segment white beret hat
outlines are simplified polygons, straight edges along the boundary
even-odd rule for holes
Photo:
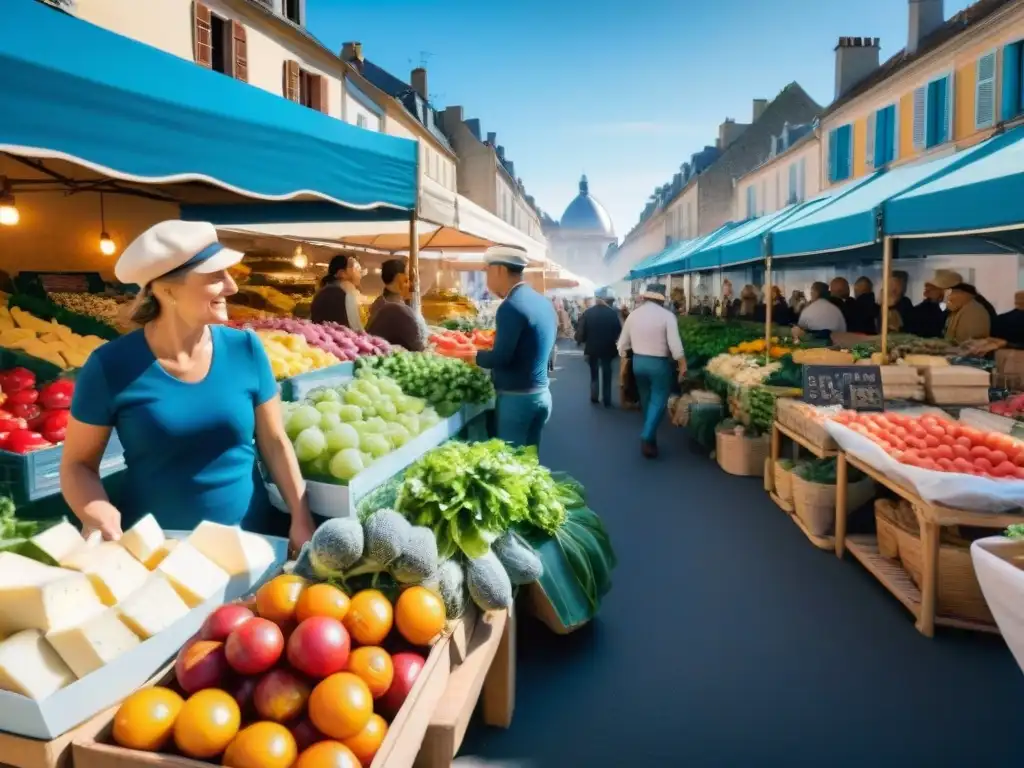
[[[525,250],[519,247],[502,245],[497,245],[489,248],[484,252],[485,260],[487,265],[502,265],[515,268],[523,268],[527,267],[529,262]]]
[[[174,220],[167,220],[154,225],[137,237],[122,253],[115,266],[115,275],[120,282],[144,287],[153,281],[179,271],[192,271],[203,274],[214,273],[238,264],[243,258],[243,253],[227,248],[220,244],[215,227],[211,223]]]

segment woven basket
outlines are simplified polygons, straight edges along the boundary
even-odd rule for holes
[[[793,504],[797,516],[812,535],[826,537],[834,532],[836,508],[836,485],[831,485],[808,482],[795,473],[791,473]],[[874,496],[875,490],[874,483],[870,478],[847,484],[847,509],[852,511],[866,503]]]
[[[778,461],[774,463],[774,484],[776,496],[781,504],[789,511],[793,511],[793,473],[791,469],[786,469]]]
[[[799,401],[784,398],[776,400],[775,418],[783,425],[802,437],[808,442],[822,450],[838,450],[838,445],[828,433],[823,424],[807,416],[803,410]]]
[[[898,559],[899,554],[898,545],[898,526],[895,520],[894,505],[892,501],[885,499],[877,499],[874,508],[875,514],[877,542],[879,553],[883,556],[893,560]]]
[[[732,432],[716,431],[716,456],[718,464],[726,473],[737,476],[762,476],[764,471],[764,464],[769,455],[770,449],[769,438],[765,435],[755,437],[739,436]]]
[[[940,544],[937,568],[937,614],[986,623],[996,623],[989,609],[974,570],[968,542],[961,545],[944,542]],[[919,536],[901,527],[897,528],[899,559],[915,584],[920,588],[922,568],[922,548]]]

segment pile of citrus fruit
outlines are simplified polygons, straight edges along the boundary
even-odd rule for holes
[[[369,768],[387,735],[389,726],[409,695],[425,662],[425,648],[445,627],[445,608],[439,596],[420,586],[407,587],[393,604],[378,590],[365,590],[350,596],[331,584],[311,584],[295,575],[280,575],[261,587],[251,603],[223,605],[210,615],[197,635],[182,648],[176,660],[174,685],[140,689],[125,700],[114,717],[113,740],[122,747],[153,752],[175,751],[189,758],[214,761],[231,768]]]

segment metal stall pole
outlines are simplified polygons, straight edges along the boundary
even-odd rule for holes
[[[421,297],[421,286],[419,266],[418,214],[418,210],[414,210],[411,215],[409,226],[409,264],[408,268],[412,298],[412,307],[415,313],[420,313],[422,304]]]
[[[881,361],[883,365],[888,363],[888,340],[890,281],[894,243],[892,238],[888,236],[883,236],[883,264],[882,287],[881,328]]]

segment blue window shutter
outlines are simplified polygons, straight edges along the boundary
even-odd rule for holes
[[[788,195],[787,202],[791,204],[797,202],[798,184],[797,168],[798,164],[795,162],[790,164],[788,174],[789,174]]]
[[[995,123],[995,91],[996,69],[996,53],[992,52],[979,58],[976,65],[975,124],[976,129],[988,128]]]
[[[828,178],[832,183],[838,180],[838,129],[834,129],[829,132],[828,141],[828,150],[829,154],[828,161]]]
[[[838,179],[843,180],[850,178],[852,171],[852,158],[853,152],[852,129],[852,125],[848,124],[839,128],[840,138],[840,143],[839,154],[837,159],[839,172]]]
[[[895,146],[897,126],[895,105],[889,105],[878,112],[877,125],[877,136],[875,148],[875,167],[882,167],[891,162],[895,159]]]
[[[877,167],[878,164],[876,155],[879,143],[877,140],[877,134],[880,128],[885,126],[878,120],[881,114],[881,110],[869,114],[866,121],[865,160],[868,167]]]
[[[954,121],[955,105],[955,75],[951,74],[943,79],[944,100],[943,109],[941,114],[943,142],[949,141],[953,141],[955,137],[955,125]]]
[[[1002,55],[1001,120],[1005,121],[1014,118],[1021,110],[1021,46],[1018,42],[1003,47]]]
[[[927,100],[928,92],[926,86],[922,86],[914,90],[913,95],[913,144],[915,148],[922,149],[926,146],[927,130]]]

